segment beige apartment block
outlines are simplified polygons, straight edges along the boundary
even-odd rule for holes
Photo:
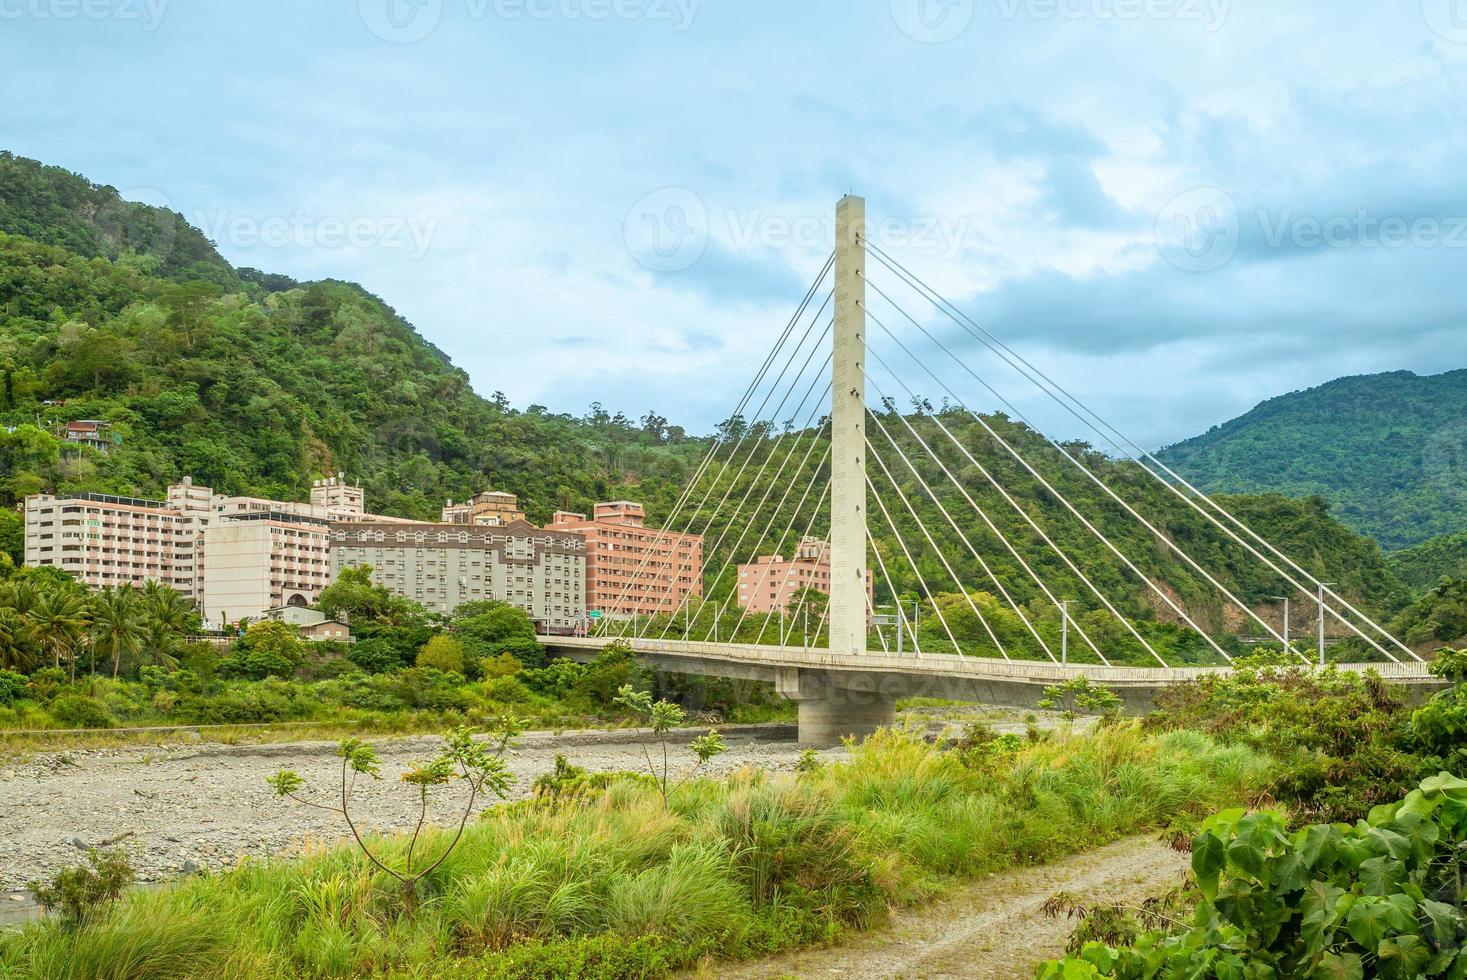
[[[462,503],[455,504],[452,498],[448,500],[441,513],[441,523],[484,526],[507,526],[517,521],[526,521],[526,514],[520,509],[516,494],[500,491],[485,491]]]
[[[503,601],[525,610],[541,632],[569,632],[583,627],[585,619],[585,542],[581,535],[537,528],[521,519],[504,526],[419,523],[398,526],[364,522],[338,522],[331,526],[331,565],[334,576],[347,567],[370,566],[372,581],[440,613],[450,613],[463,602],[493,599]]]
[[[222,626],[245,618],[258,619],[270,609],[284,605],[313,605],[331,580],[329,521],[278,512],[263,512],[221,518],[204,532],[204,618],[211,624]]]
[[[59,568],[92,589],[129,583],[139,586],[150,580],[168,585],[196,602],[202,588],[196,556],[202,531],[209,521],[209,514],[182,510],[162,501],[103,494],[86,493],[71,496],[31,495],[24,503],[24,564],[35,567],[48,566]]]
[[[703,538],[699,535],[668,532],[646,527],[643,505],[629,501],[596,503],[591,520],[576,512],[556,512],[550,528],[582,534],[586,542],[586,598],[588,609],[617,618],[672,612],[679,608],[687,595],[703,595]]]

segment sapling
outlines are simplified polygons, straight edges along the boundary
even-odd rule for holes
[[[1119,718],[1123,704],[1119,696],[1103,685],[1094,684],[1084,675],[1079,675],[1060,685],[1046,686],[1044,696],[1038,703],[1038,707],[1048,710],[1060,710],[1065,719],[1073,721],[1077,711],[1099,714],[1104,722]]]
[[[338,806],[303,798],[300,793],[306,781],[293,770],[283,770],[266,779],[277,796],[342,816],[358,848],[373,865],[400,883],[410,909],[414,905],[418,884],[445,861],[459,843],[478,797],[487,792],[504,799],[513,780],[502,757],[523,729],[523,723],[510,714],[496,720],[485,741],[476,741],[470,728],[460,726],[445,736],[443,753],[402,773],[401,780],[413,787],[419,803],[419,814],[400,867],[370,849],[351,812],[351,796],[358,775],[381,779],[379,760],[373,747],[357,737],[340,741],[337,754],[342,761]],[[428,799],[433,788],[447,785],[455,778],[463,781],[467,788],[465,805],[452,838],[435,858],[417,855],[417,845],[427,818]]]
[[[690,747],[698,762],[675,783],[670,783],[669,733],[686,722],[686,713],[681,707],[665,700],[653,701],[650,693],[636,690],[630,685],[622,685],[614,702],[624,706],[646,726],[651,729],[661,746],[662,758],[660,772],[645,744],[643,748],[648,770],[653,778],[666,808],[669,804],[671,795],[712,758],[727,751],[727,747],[721,734],[715,729],[692,740]]]
[[[92,849],[87,852],[87,863],[66,868],[57,873],[50,882],[32,881],[26,886],[40,906],[48,913],[58,914],[68,928],[80,928],[103,916],[135,880],[135,873],[129,856],[121,850],[100,851]]]

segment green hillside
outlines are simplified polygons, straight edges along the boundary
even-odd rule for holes
[[[353,283],[303,283],[228,266],[204,237],[172,212],[122,202],[113,191],[59,169],[0,153],[0,418],[10,431],[0,433],[0,501],[12,503],[37,490],[89,490],[153,496],[184,473],[221,491],[300,499],[315,477],[340,471],[365,483],[373,509],[415,517],[435,516],[442,502],[492,487],[519,491],[536,519],[559,507],[581,510],[648,480],[636,493],[656,497],[706,448],[654,416],[643,426],[596,410],[583,420],[533,407],[525,412],[475,394],[466,375],[381,301]],[[110,420],[122,443],[107,453],[62,446],[52,433],[56,425],[78,418]]]
[[[1278,492],[1297,497],[1318,495],[1334,504],[1334,513],[1343,523],[1372,536],[1389,552],[1467,529],[1467,370],[1457,370],[1423,377],[1407,371],[1344,378],[1265,401],[1245,415],[1161,451],[1158,456],[1205,490],[1220,492]]]
[[[33,492],[91,490],[152,497],[185,473],[222,491],[302,499],[314,477],[342,470],[365,485],[374,510],[430,518],[445,499],[491,487],[519,493],[533,518],[544,521],[555,508],[587,509],[594,500],[631,495],[646,501],[654,524],[661,521],[708,445],[651,412],[640,424],[598,409],[578,418],[477,396],[466,375],[381,301],[356,285],[339,282],[302,283],[228,265],[202,236],[171,213],[120,202],[112,191],[61,170],[0,154],[0,438],[0,502],[12,504]],[[813,495],[796,511],[809,469],[770,479],[786,451],[818,437],[770,428],[752,434],[740,454],[754,451],[755,464],[711,467],[709,505],[677,522],[708,533],[709,570],[774,549],[781,528],[827,530]],[[1182,636],[1176,612],[1089,533],[971,417],[949,409],[940,418],[1118,607],[1189,658],[1206,658],[1206,651]],[[1215,634],[1258,632],[1153,534],[1136,524],[1038,434],[998,414],[984,420],[1095,521],[1150,579],[1159,580],[1189,614]],[[1372,609],[1394,612],[1409,600],[1373,543],[1341,526],[1323,500],[1256,495],[1231,498],[1228,504],[1262,533]],[[1285,586],[1139,470],[1076,443],[1067,448],[1252,605],[1267,605]],[[1107,623],[1099,601],[969,464],[946,448],[949,465],[1019,552],[1094,631],[1123,649],[1133,642]],[[979,648],[986,641],[946,569],[894,493],[886,492],[890,518],[873,510],[873,529],[896,593],[919,598],[923,591],[890,529],[898,526],[927,582]],[[917,464],[1014,598],[1055,629],[1053,609],[1019,564],[932,464]],[[936,534],[963,584],[997,607],[996,589],[894,452],[879,445],[906,496]],[[61,445],[54,426],[78,418],[108,419],[121,441],[108,452]],[[756,514],[713,507],[738,469],[744,472],[728,499],[740,501],[763,456],[774,459],[763,479],[775,486]],[[1018,651],[1031,639],[1014,613],[998,607],[991,616]],[[897,414],[887,411],[884,422],[914,461],[924,457]],[[945,445],[933,419],[915,415],[913,424],[933,446]],[[12,509],[3,542],[14,553],[16,528]],[[726,597],[732,578],[711,582],[714,599]],[[823,465],[823,445],[816,444],[811,465]],[[733,418],[722,431],[738,432],[744,421]],[[891,599],[883,578],[876,601]]]
[[[1387,565],[1403,584],[1417,594],[1435,587],[1443,577],[1467,580],[1467,531],[1431,539],[1419,545],[1387,555]]]

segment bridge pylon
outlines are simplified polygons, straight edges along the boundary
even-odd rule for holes
[[[864,198],[848,195],[837,203],[834,275],[834,309],[831,405],[831,574],[828,612],[830,653],[845,656],[867,654],[868,616],[867,590],[866,361],[866,222]],[[799,702],[799,742],[814,745],[834,745],[847,736],[861,737],[895,722],[895,696],[865,685],[851,686],[840,672],[804,668],[782,672],[777,687],[781,694]]]

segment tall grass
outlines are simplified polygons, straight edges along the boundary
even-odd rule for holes
[[[73,932],[46,921],[0,941],[0,976],[59,978],[413,977],[652,976],[706,956],[741,956],[817,941],[879,920],[891,906],[922,901],[950,885],[1006,866],[1037,862],[1249,798],[1266,780],[1266,761],[1246,748],[1221,746],[1191,731],[1147,737],[1133,724],[1119,724],[1086,736],[1062,736],[975,761],[904,732],[882,732],[852,750],[847,761],[797,776],[741,771],[724,780],[689,783],[666,808],[655,790],[636,780],[616,782],[600,793],[496,807],[471,828],[462,845],[420,886],[418,908],[409,914],[393,884],[349,848],[323,850],[289,862],[257,863],[128,898],[101,925]],[[407,844],[392,838],[373,843],[390,852]]]

